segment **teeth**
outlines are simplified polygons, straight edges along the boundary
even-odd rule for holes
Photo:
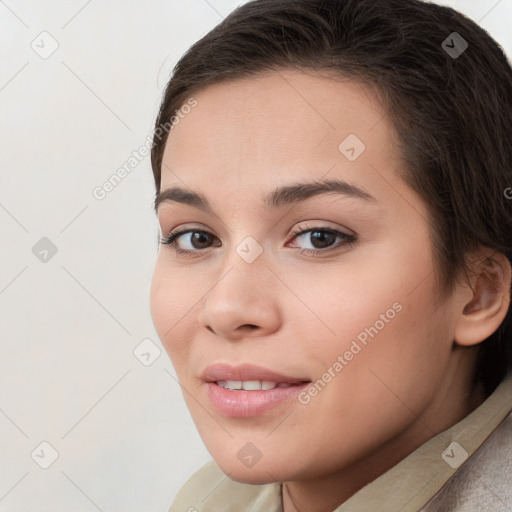
[[[262,385],[261,381],[260,381],[254,380],[256,381],[243,381],[242,384],[244,390],[261,390]]]
[[[232,390],[269,390],[273,389],[277,387],[288,387],[292,385],[288,383],[279,383],[268,381],[250,380],[252,381],[217,381],[218,385],[224,388]]]
[[[219,384],[222,382],[223,383],[222,387],[223,387],[234,390],[239,390],[243,389],[242,382],[243,381],[220,381]]]

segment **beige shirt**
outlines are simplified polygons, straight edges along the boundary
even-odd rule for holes
[[[361,489],[332,512],[391,512],[476,511],[487,510],[495,512],[512,510],[512,373],[509,373],[490,396],[473,412],[458,423],[429,440],[388,471]],[[169,512],[283,512],[281,483],[258,485],[236,482],[225,475],[212,460],[196,472],[185,484],[176,497]]]

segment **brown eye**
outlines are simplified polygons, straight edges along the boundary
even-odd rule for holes
[[[310,231],[310,240],[313,246],[317,249],[322,249],[330,246],[337,241],[337,235],[331,232],[323,231]]]
[[[191,232],[192,236],[190,240],[192,246],[196,249],[203,249],[208,247],[209,241],[210,243],[214,235],[204,232]]]
[[[170,234],[167,238],[163,238],[161,241],[162,244],[172,246],[179,253],[191,253],[208,248],[212,242],[216,237],[212,234],[206,231],[194,230],[184,230]]]
[[[349,246],[355,243],[356,237],[342,232],[338,230],[318,227],[309,229],[301,230],[294,233],[293,240],[303,240],[301,253],[312,254],[318,254],[327,252],[343,246]],[[293,245],[293,247],[297,247],[297,245]],[[341,240],[337,243],[335,242]]]

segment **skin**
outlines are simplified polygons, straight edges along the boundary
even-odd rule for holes
[[[185,257],[166,244],[160,247],[151,284],[150,303],[154,325],[175,367],[190,413],[208,450],[222,470],[234,480],[252,483],[285,482],[284,511],[329,512],[433,436],[461,420],[485,398],[480,390],[472,391],[470,383],[476,353],[473,346],[491,334],[503,321],[510,297],[483,292],[497,275],[510,284],[510,267],[497,255],[503,269],[485,280],[476,272],[472,284],[459,284],[450,296],[441,300],[436,285],[426,204],[399,176],[401,162],[393,132],[375,95],[360,84],[292,70],[280,71],[210,86],[196,93],[197,106],[171,130],[163,158],[161,190],[177,185],[205,194],[214,209],[215,216],[187,204],[164,202],[157,211],[163,236],[178,227],[205,230],[214,235],[205,249],[196,249],[187,234],[178,241],[181,249],[195,250],[199,257]],[[315,383],[364,329],[371,326],[397,302],[403,307],[306,406],[292,399],[255,418],[226,418],[211,407],[200,374],[212,362],[240,363],[249,362],[289,375],[306,376]],[[340,194],[323,194],[275,209],[264,207],[263,196],[280,185],[340,177],[374,195],[376,203]],[[300,253],[302,249],[315,249],[310,232],[293,239],[293,228],[334,229],[357,236],[352,246],[338,238],[328,242],[316,255]],[[367,149],[352,163],[337,148],[348,134],[357,134]],[[235,248],[249,235],[261,245],[263,253],[250,265],[239,256]],[[237,457],[238,450],[250,441],[263,455],[251,469],[244,466]]]

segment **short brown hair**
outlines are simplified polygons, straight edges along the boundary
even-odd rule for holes
[[[437,277],[443,294],[449,293],[459,277],[469,271],[466,256],[480,245],[502,253],[512,262],[512,201],[504,194],[512,185],[512,69],[502,49],[484,29],[462,14],[450,8],[417,0],[254,0],[240,6],[185,53],[175,67],[164,94],[155,128],[165,124],[194,92],[213,84],[284,68],[323,70],[370,85],[383,98],[388,117],[398,136],[401,154],[407,171],[402,179],[426,201],[430,215],[429,221]],[[510,306],[506,318],[495,332],[481,344],[475,381],[482,381],[488,394],[492,391],[512,365],[512,311]],[[156,190],[160,191],[162,158],[168,133],[164,137],[154,136],[151,158]],[[459,49],[459,55],[450,52],[449,48]]]

